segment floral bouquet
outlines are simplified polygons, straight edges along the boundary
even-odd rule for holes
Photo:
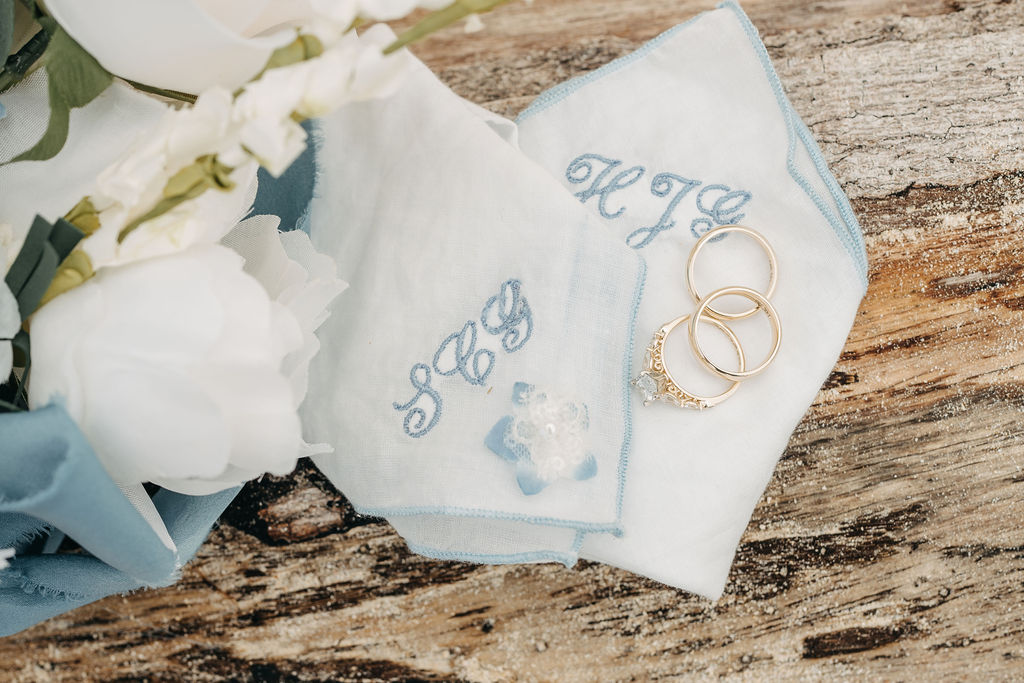
[[[103,2],[0,0],[0,195],[0,636],[107,595],[171,582],[242,484],[264,473],[288,474],[299,458],[331,450],[326,444],[306,443],[298,413],[328,307],[345,289],[331,259],[317,252],[302,229],[316,176],[311,144],[317,138],[315,119],[351,102],[386,97],[400,87],[409,62],[404,46],[452,22],[489,10],[504,0],[110,0]],[[431,11],[397,39],[382,23],[419,9]],[[58,552],[69,536],[82,551]]]

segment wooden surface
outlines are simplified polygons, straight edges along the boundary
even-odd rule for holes
[[[716,603],[601,565],[484,567],[431,561],[409,554],[387,525],[353,516],[340,496],[312,469],[246,489],[176,587],[102,601],[0,643],[0,680],[120,679],[193,680],[649,680],[688,676],[788,679],[1001,680],[1024,679],[1024,278],[1024,2],[750,0],[746,5],[793,100],[814,133],[863,223],[871,266],[869,291],[839,364],[797,431],[743,538],[725,597]],[[519,111],[542,89],[621,55],[709,4],[686,0],[538,0],[530,6],[517,2],[489,17],[485,31],[470,36],[453,29],[420,47],[419,52],[458,92],[503,114]]]

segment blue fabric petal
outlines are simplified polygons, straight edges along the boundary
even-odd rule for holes
[[[540,478],[537,474],[536,468],[532,461],[526,460],[520,460],[517,464],[517,480],[520,487],[524,494],[529,495],[534,495],[538,493],[548,486],[549,483]]]
[[[43,520],[71,537],[92,555],[16,555],[9,568],[0,572],[0,636],[13,634],[40,621],[114,593],[125,592],[147,586],[167,585],[175,580],[179,565],[194,554],[213,523],[240,489],[234,489],[205,497],[189,497],[162,491],[153,500],[178,548],[178,555],[167,548],[107,474],[76,425],[61,407],[54,405],[40,410],[0,415],[0,520],[4,525],[2,535],[17,549],[25,550],[26,533],[35,533]]]
[[[18,550],[27,545],[37,538],[49,533],[50,528],[46,523],[27,515],[19,513],[10,513],[0,512],[0,549],[11,548]]]
[[[143,582],[156,582],[175,570],[176,555],[163,544],[146,521],[135,509],[111,479],[74,423],[61,407],[52,405],[41,410],[0,414],[0,441],[3,445],[3,456],[0,460],[0,512],[24,514],[46,522],[62,531],[95,556]],[[136,551],[126,553],[125,546]]]
[[[525,396],[534,389],[534,385],[523,382],[516,382],[513,387],[513,393],[512,400],[515,405],[523,405],[525,401]]]
[[[502,458],[510,462],[515,462],[522,458],[520,454],[510,448],[507,444],[505,438],[506,433],[511,426],[512,420],[512,416],[505,416],[495,424],[486,437],[484,442],[487,447]]]
[[[572,476],[577,480],[582,481],[594,477],[597,473],[598,468],[596,458],[592,453],[588,453],[585,459],[577,467]]]

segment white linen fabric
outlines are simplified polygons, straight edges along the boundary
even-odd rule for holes
[[[633,403],[627,392],[635,318],[644,272],[643,261],[536,165],[510,147],[422,65],[416,65],[402,89],[390,101],[356,103],[321,121],[317,191],[310,212],[310,235],[317,249],[337,260],[339,274],[351,287],[320,331],[321,351],[311,366],[309,392],[302,409],[307,441],[332,444],[337,452],[314,460],[361,513],[387,517],[423,553],[489,562],[552,560],[573,563],[579,531],[618,532]]]
[[[663,324],[696,308],[683,279],[686,259],[699,236],[720,224],[742,223],[762,232],[776,249],[780,281],[772,299],[782,319],[784,343],[775,363],[723,405],[699,413],[661,404],[641,407],[641,394],[632,392],[634,437],[623,501],[622,535],[578,531],[570,546],[569,529],[530,527],[527,539],[522,525],[449,517],[388,517],[414,550],[433,557],[501,562],[555,560],[570,564],[578,557],[605,562],[711,598],[722,594],[738,541],[788,439],[832,367],[845,340],[866,285],[866,261],[860,229],[850,207],[808,131],[790,105],[753,26],[736,3],[727,3],[661,36],[633,54],[543,94],[512,127],[491,115],[479,114],[498,135],[549,170],[560,183],[646,259],[649,275],[641,303],[631,375],[639,373],[647,340]],[[765,289],[767,270],[763,252],[741,236],[729,236],[703,251],[696,272],[701,292],[730,284]],[[685,349],[685,333],[676,333],[667,346],[672,370],[689,389],[710,395],[716,389]],[[767,352],[767,327],[757,319],[729,323],[743,341],[749,368]],[[717,360],[725,345],[723,339],[702,339]]]
[[[685,287],[684,266],[697,237],[716,225],[742,223],[764,234],[777,252],[779,279],[772,301],[782,320],[783,340],[778,357],[766,372],[744,383],[736,394],[722,405],[698,413],[658,403],[642,409],[635,391],[634,443],[623,510],[623,536],[586,535],[580,556],[608,563],[715,599],[722,593],[739,539],[789,437],[829,373],[845,341],[866,286],[866,261],[860,229],[845,196],[827,169],[818,148],[789,103],[758,34],[738,5],[729,2],[665,33],[635,53],[541,95],[518,119],[520,150],[546,168],[644,257],[648,265],[648,282],[640,309],[633,363],[634,375],[640,371],[646,340],[662,324],[696,308]],[[728,236],[700,253],[697,281],[703,293],[725,285],[746,285],[763,291],[767,280],[764,255],[741,236]],[[762,319],[760,332],[752,319],[732,324],[747,349],[748,367],[760,362],[768,335]]]

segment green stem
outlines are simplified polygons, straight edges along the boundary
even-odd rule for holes
[[[192,104],[196,102],[197,96],[178,91],[165,89],[147,85],[142,83],[126,79],[126,82],[136,89],[170,99],[187,103]]]

